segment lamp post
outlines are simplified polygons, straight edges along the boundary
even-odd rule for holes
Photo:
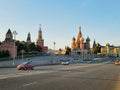
[[[55,59],[55,46],[56,42],[53,42],[54,46],[54,61]],[[52,63],[53,65],[53,60]]]
[[[84,43],[83,42],[82,53],[82,59],[84,63],[84,52],[85,54],[84,50],[85,51],[84,47]]]
[[[55,53],[55,46],[56,42],[52,43],[54,44],[54,55]]]
[[[23,61],[23,55],[25,51],[24,50],[20,51],[22,52],[22,63]]]
[[[13,61],[13,65],[15,65],[15,61],[16,53],[15,43],[17,32],[15,31],[13,31],[14,39],[14,52]]]

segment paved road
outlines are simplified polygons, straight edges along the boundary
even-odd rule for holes
[[[0,90],[120,90],[120,66],[116,66],[113,64],[71,64],[73,65],[63,66],[65,65],[60,65],[46,66],[36,67],[35,70],[31,71],[18,71],[14,68],[8,69],[6,68],[0,69]]]

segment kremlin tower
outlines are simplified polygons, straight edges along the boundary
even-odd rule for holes
[[[47,46],[44,46],[44,39],[42,38],[42,34],[41,25],[40,25],[38,33],[38,37],[36,43],[36,45],[40,46],[42,48],[42,52],[45,53],[47,52],[48,48]]]
[[[29,45],[31,44],[31,35],[29,31],[26,42],[28,46]]]
[[[4,50],[8,50],[10,55],[10,57],[12,57],[13,59],[15,53],[15,58],[17,55],[17,47],[16,45],[14,49],[14,44],[13,35],[10,29],[9,28],[6,34],[5,39],[2,44],[1,46],[0,44],[0,51]],[[15,52],[14,53],[14,51],[15,51]]]
[[[8,51],[11,58],[12,57],[13,58],[17,56],[17,46],[15,46],[15,43],[13,39],[13,34],[9,28],[5,36],[5,40],[0,44],[0,51]],[[48,47],[46,46],[44,46],[44,39],[42,38],[42,34],[41,25],[39,28],[37,41],[36,42],[36,47],[37,45],[41,47],[43,55],[44,54],[46,54],[48,50]],[[27,36],[27,37],[26,41],[27,45],[30,45],[35,42],[31,42],[31,36],[30,31]]]

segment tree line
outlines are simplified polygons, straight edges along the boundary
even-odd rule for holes
[[[24,41],[16,41],[15,44],[16,42],[17,50],[17,54],[18,56],[22,54],[23,52],[25,55],[30,54],[42,54],[42,48],[40,46],[36,45],[35,44],[35,43],[28,44]]]
[[[17,47],[17,56],[21,56],[22,53],[24,53],[24,55],[36,54],[36,55],[40,54],[38,55],[44,54],[42,52],[42,48],[40,46],[36,45],[35,44],[35,43],[28,44],[24,41],[20,41],[18,39],[15,43],[15,44]],[[7,50],[4,50],[0,51],[0,58],[7,57],[11,56],[10,55],[9,51]],[[0,42],[0,46],[2,43],[3,42]]]
[[[11,56],[10,55],[8,50],[3,50],[1,51],[0,52],[0,58],[7,57]]]

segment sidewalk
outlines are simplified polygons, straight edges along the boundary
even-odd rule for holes
[[[26,58],[22,60],[23,59],[18,59],[14,61],[16,63],[14,64],[13,65],[13,60],[5,61],[0,61],[0,68],[10,68],[15,67],[19,64],[23,62],[28,61],[28,59],[33,62],[30,64],[33,64],[35,66],[42,65],[46,65],[57,64],[61,63],[59,61],[55,60],[53,56],[41,56],[39,57]]]
[[[15,60],[17,59],[14,60],[15,64],[13,64],[13,60],[4,61],[0,61],[0,68],[11,68],[15,67],[23,62],[25,62],[29,60],[33,62],[30,63],[35,66],[46,65],[51,65],[60,64],[61,62],[61,60],[71,60],[69,61],[74,63],[77,62],[82,62],[82,59],[79,58],[78,60],[74,61],[74,59],[70,57],[66,56],[57,56],[51,55],[49,56],[42,56],[27,58],[22,59],[24,60],[20,59]]]

